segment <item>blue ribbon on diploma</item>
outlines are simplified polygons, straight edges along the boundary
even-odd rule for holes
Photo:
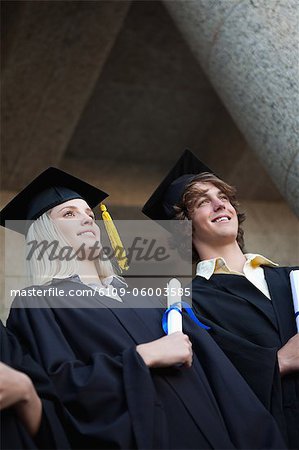
[[[168,335],[168,325],[167,321],[168,315],[171,310],[175,310],[182,314],[182,310],[178,307],[180,306],[185,309],[185,310],[193,322],[195,322],[197,325],[206,330],[209,330],[210,328],[209,326],[205,325],[201,322],[198,320],[189,304],[186,302],[177,302],[172,305],[167,309],[165,311],[162,318],[162,327],[166,335],[167,333]]]

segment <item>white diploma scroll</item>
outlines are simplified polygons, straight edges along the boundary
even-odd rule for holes
[[[299,309],[299,270],[294,270],[290,272],[290,281],[291,285],[292,293],[294,308],[294,312],[296,316],[296,320],[297,332],[299,332],[299,313],[298,315]]]
[[[171,310],[168,314],[167,318],[168,334],[170,334],[178,331],[182,331],[182,321],[181,306],[177,305],[176,306],[180,311],[175,310]],[[180,281],[173,277],[168,284],[168,296],[167,303],[168,309],[174,304],[181,301],[181,294],[180,296],[181,285]]]

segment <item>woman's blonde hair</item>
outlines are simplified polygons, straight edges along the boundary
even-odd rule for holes
[[[28,231],[26,238],[26,245],[29,245],[32,241],[39,245],[44,244],[42,257],[39,257],[40,253],[37,248],[35,252],[31,252],[30,258],[27,258],[27,269],[31,284],[38,285],[42,285],[51,282],[53,278],[68,278],[78,273],[78,262],[75,257],[69,258],[53,258],[53,247],[56,254],[66,248],[70,248],[70,244],[56,226],[54,221],[50,217],[50,212],[49,210],[32,223]],[[104,278],[116,274],[110,260],[104,260],[100,257],[94,261],[100,278]]]
[[[198,182],[210,182],[226,195],[232,205],[237,212],[238,224],[238,231],[236,240],[242,251],[244,250],[244,232],[241,226],[246,217],[244,213],[240,211],[238,202],[236,196],[236,189],[232,186],[226,183],[215,175],[208,172],[204,172],[194,177],[190,183],[186,185],[181,201],[177,204],[174,207],[176,213],[175,218],[181,221],[190,220],[196,204],[200,190],[197,185]],[[192,262],[197,262],[201,259],[194,246],[192,246]],[[183,254],[187,250],[183,249],[177,249]]]

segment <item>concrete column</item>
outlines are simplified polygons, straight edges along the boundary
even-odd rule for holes
[[[186,1],[164,0],[165,5],[195,54],[216,90],[251,147],[256,153],[275,183],[294,211],[299,215],[299,154],[298,150],[299,96],[298,58],[299,54],[299,9],[297,0],[190,0]],[[252,183],[256,180],[253,172]]]
[[[14,189],[22,187],[47,166],[59,164],[80,117],[91,95],[130,6],[130,1],[108,1],[80,2],[58,1],[22,2],[17,15],[7,12],[7,16],[12,16],[7,25],[4,46],[6,54],[2,77],[2,127],[3,131],[2,152],[2,177],[1,184],[4,189]]]

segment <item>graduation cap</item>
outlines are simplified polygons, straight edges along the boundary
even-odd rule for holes
[[[39,175],[18,194],[5,206],[1,212],[0,225],[6,227],[5,221],[9,221],[7,227],[22,234],[26,235],[31,221],[36,219],[50,209],[69,200],[79,198],[84,199],[92,209],[108,196],[107,193],[59,169],[50,167]]]
[[[173,219],[175,215],[174,205],[180,202],[186,186],[199,174],[205,172],[213,173],[210,169],[195,156],[192,152],[187,149],[182,155],[151,196],[144,206],[142,211],[145,215],[154,220],[164,220]]]
[[[39,175],[8,203],[1,212],[0,225],[20,233],[26,235],[33,220],[37,219],[44,213],[54,207],[67,201],[78,198],[86,201],[92,209],[104,200],[109,194],[57,168],[50,167]],[[102,216],[112,246],[123,247],[116,229],[105,205],[101,205]],[[122,269],[127,269],[125,254],[123,251],[123,262],[117,261]]]

